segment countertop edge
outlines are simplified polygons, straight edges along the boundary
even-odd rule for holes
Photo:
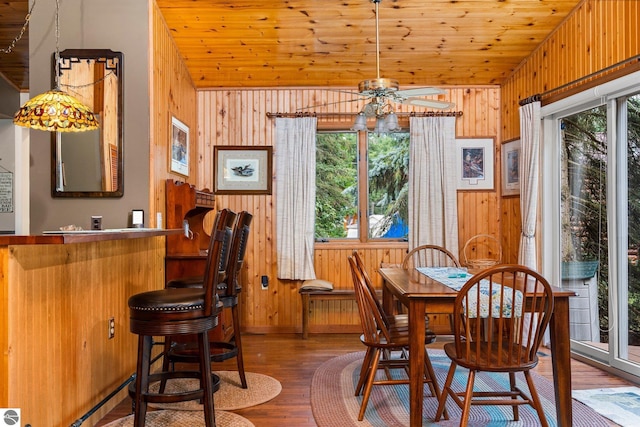
[[[51,234],[29,235],[0,235],[0,246],[17,245],[30,245],[34,244],[38,245],[55,244],[68,244],[118,240],[142,238],[173,235],[182,233],[183,229],[159,229],[137,230],[133,231],[96,231],[95,233],[71,234]]]

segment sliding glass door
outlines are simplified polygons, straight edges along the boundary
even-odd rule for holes
[[[639,262],[640,238],[640,94],[636,94],[627,98],[618,100],[620,121],[619,125],[623,139],[626,138],[625,152],[621,153],[622,161],[626,160],[626,182],[625,203],[622,207],[625,215],[622,225],[626,231],[627,241],[621,249],[627,249],[626,258],[619,268],[625,279],[620,282],[627,285],[620,288],[618,316],[620,320],[619,344],[617,348],[617,358],[624,361],[629,361],[635,364],[640,364],[640,266]]]
[[[545,126],[543,148],[546,176],[543,176],[543,218],[550,223],[543,232],[545,255],[554,254],[545,260],[546,271],[566,288],[577,293],[570,301],[570,330],[573,351],[625,372],[640,376],[640,110],[640,87],[626,93],[619,91],[607,96],[596,97],[573,104],[567,103],[550,114],[543,113]]]
[[[571,338],[590,347],[591,353],[605,353],[609,351],[609,300],[607,194],[608,183],[607,176],[607,111],[605,106],[597,106],[562,117],[559,121],[561,144],[560,159],[561,183],[560,187],[561,217],[561,266],[563,287],[572,289],[577,295],[571,299],[570,324]],[[607,358],[600,354],[600,359]]]

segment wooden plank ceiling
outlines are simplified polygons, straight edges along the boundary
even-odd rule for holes
[[[179,50],[184,58],[195,85],[199,88],[230,87],[356,87],[361,80],[376,78],[376,35],[374,3],[370,0],[156,0]],[[582,0],[382,0],[379,5],[380,75],[400,81],[400,86],[421,85],[471,85],[500,84],[561,22]],[[27,10],[28,0],[0,2],[0,46],[5,47],[18,31]],[[0,54],[0,72],[22,90],[27,88],[28,49],[21,45],[14,56]]]
[[[376,78],[374,4],[369,0],[238,0],[220,1],[156,0],[197,87],[347,86],[354,87],[362,80]],[[499,84],[545,39],[578,4],[580,0],[382,0],[379,5],[380,59],[381,77],[395,78],[403,85]]]
[[[27,0],[0,1],[0,49],[4,49],[0,53],[0,76],[20,90],[24,91],[28,90],[29,77],[28,74],[29,50],[28,39],[28,26],[22,38],[10,49],[10,47],[16,38],[18,38],[25,23],[25,18],[31,3]],[[4,52],[10,50],[8,54]]]

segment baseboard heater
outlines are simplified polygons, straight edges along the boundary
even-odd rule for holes
[[[110,400],[119,393],[122,389],[126,387],[136,379],[136,374],[134,373],[128,378],[107,396],[101,401],[93,407],[86,413],[82,417],[78,419],[69,426],[71,427],[79,427],[90,417]],[[161,353],[151,360],[151,364],[155,363],[158,360],[164,355]],[[165,344],[162,342],[156,342],[151,345],[160,344]]]
[[[134,381],[137,375],[134,373],[107,396],[105,398],[92,408],[80,418],[70,425],[70,427],[78,427],[98,410],[124,388],[128,386],[128,384]]]

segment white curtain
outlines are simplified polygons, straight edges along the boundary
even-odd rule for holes
[[[410,117],[410,147],[408,201],[409,232],[409,249],[425,244],[434,244],[443,246],[453,253],[458,255],[458,223],[456,181],[455,117]]]
[[[537,270],[536,240],[535,236],[537,215],[539,171],[540,131],[540,102],[536,101],[519,107],[520,123],[521,149],[519,164],[520,178],[520,197],[522,224],[518,263]]]
[[[283,279],[300,280],[315,279],[314,262],[314,237],[316,181],[316,138],[317,118],[276,118],[275,162],[276,190],[276,237],[278,278]]]
[[[540,118],[540,101],[535,101],[519,107],[521,146],[519,160],[520,184],[520,196],[522,227],[519,252],[518,263],[537,271],[536,237],[535,239],[537,212],[539,168],[540,130],[541,125]],[[547,329],[544,334],[542,344],[546,346],[550,345],[550,337]],[[532,321],[528,313],[523,320],[528,323]]]

